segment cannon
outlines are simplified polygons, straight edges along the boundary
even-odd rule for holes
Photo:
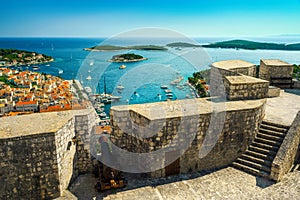
[[[108,167],[101,163],[98,168],[98,174],[99,174],[97,182],[95,186],[95,189],[100,192],[101,191],[119,188],[123,188],[126,187],[127,183],[127,182],[123,176],[122,177],[120,171]]]
[[[107,138],[103,136],[99,138],[99,144],[101,144],[101,155],[103,163],[99,161],[96,169],[96,173],[95,174],[98,179],[96,184],[95,187],[96,190],[101,191],[113,189],[126,187],[127,183],[125,179],[121,174],[121,172],[117,170],[105,165],[104,163],[111,163],[113,158],[112,152],[109,146]]]

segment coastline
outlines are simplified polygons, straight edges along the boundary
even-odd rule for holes
[[[27,63],[23,63],[9,64],[5,64],[1,65],[0,63],[0,67],[6,67],[21,66],[34,65],[38,65],[43,64],[50,63],[55,61],[56,60],[52,58],[51,60],[43,62],[39,62]]]
[[[95,49],[87,48],[82,49],[85,51],[96,52],[115,52],[125,50],[129,50],[127,49],[113,50],[103,50]]]
[[[148,58],[142,58],[140,59],[125,60],[113,60],[111,59],[106,62],[109,62],[122,63],[137,62],[141,61],[148,60]]]

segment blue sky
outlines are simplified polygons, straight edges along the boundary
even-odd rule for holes
[[[121,32],[144,27],[153,27],[164,28],[174,30],[188,36],[195,37],[244,36],[263,36],[285,34],[300,34],[300,0],[233,0],[197,0],[193,1],[189,0],[126,0],[84,0],[5,0],[0,0],[1,9],[0,12],[0,36],[40,36],[61,37],[65,36],[102,37],[116,35]]]

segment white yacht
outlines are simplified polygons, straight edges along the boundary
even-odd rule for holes
[[[166,85],[161,85],[160,88],[163,89],[168,89],[168,86]]]

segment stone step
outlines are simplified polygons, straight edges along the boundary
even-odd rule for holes
[[[281,142],[273,141],[274,140],[269,140],[257,137],[254,141],[260,143],[271,146],[272,147],[267,147],[273,149],[275,147],[279,148],[281,144]]]
[[[250,145],[254,146],[270,151],[274,151],[276,153],[278,151],[279,147],[263,143],[262,143],[258,141],[255,141]]]
[[[265,165],[261,164],[246,160],[242,158],[238,158],[236,162],[237,162],[250,167],[256,169],[260,171],[264,171],[268,173],[270,173],[271,169],[270,167]]]
[[[258,176],[269,177],[270,175],[270,173],[260,170],[258,170],[254,168],[248,166],[237,162],[233,162],[233,167],[234,167],[241,170],[251,174],[254,175]]]
[[[260,127],[259,132],[266,134],[275,136],[284,138],[286,134],[285,132],[279,132],[271,130],[263,129],[265,128]]]
[[[262,138],[268,140],[276,141],[282,143],[282,142],[284,139],[284,137],[280,137],[276,136],[263,133],[259,132],[257,135],[257,138]]]
[[[280,128],[289,129],[290,127],[286,125],[279,124],[268,121],[263,120],[262,123],[262,124],[266,125]]]
[[[278,127],[265,124],[261,124],[260,128],[267,129],[265,130],[270,130],[282,133],[285,133],[289,130],[286,128]]]
[[[251,150],[248,149],[245,153],[245,155],[253,156],[254,157],[265,160],[272,161],[273,161],[274,157],[275,157],[274,155],[270,155],[264,154]]]
[[[274,156],[276,155],[276,151],[262,148],[258,146],[254,143],[250,145],[249,148],[250,151],[253,151],[257,153],[266,155],[267,156]]]
[[[244,154],[240,157],[245,160],[253,162],[259,164],[264,165],[270,167],[272,163],[272,162],[268,160],[262,159],[249,155],[247,155],[247,153]]]

